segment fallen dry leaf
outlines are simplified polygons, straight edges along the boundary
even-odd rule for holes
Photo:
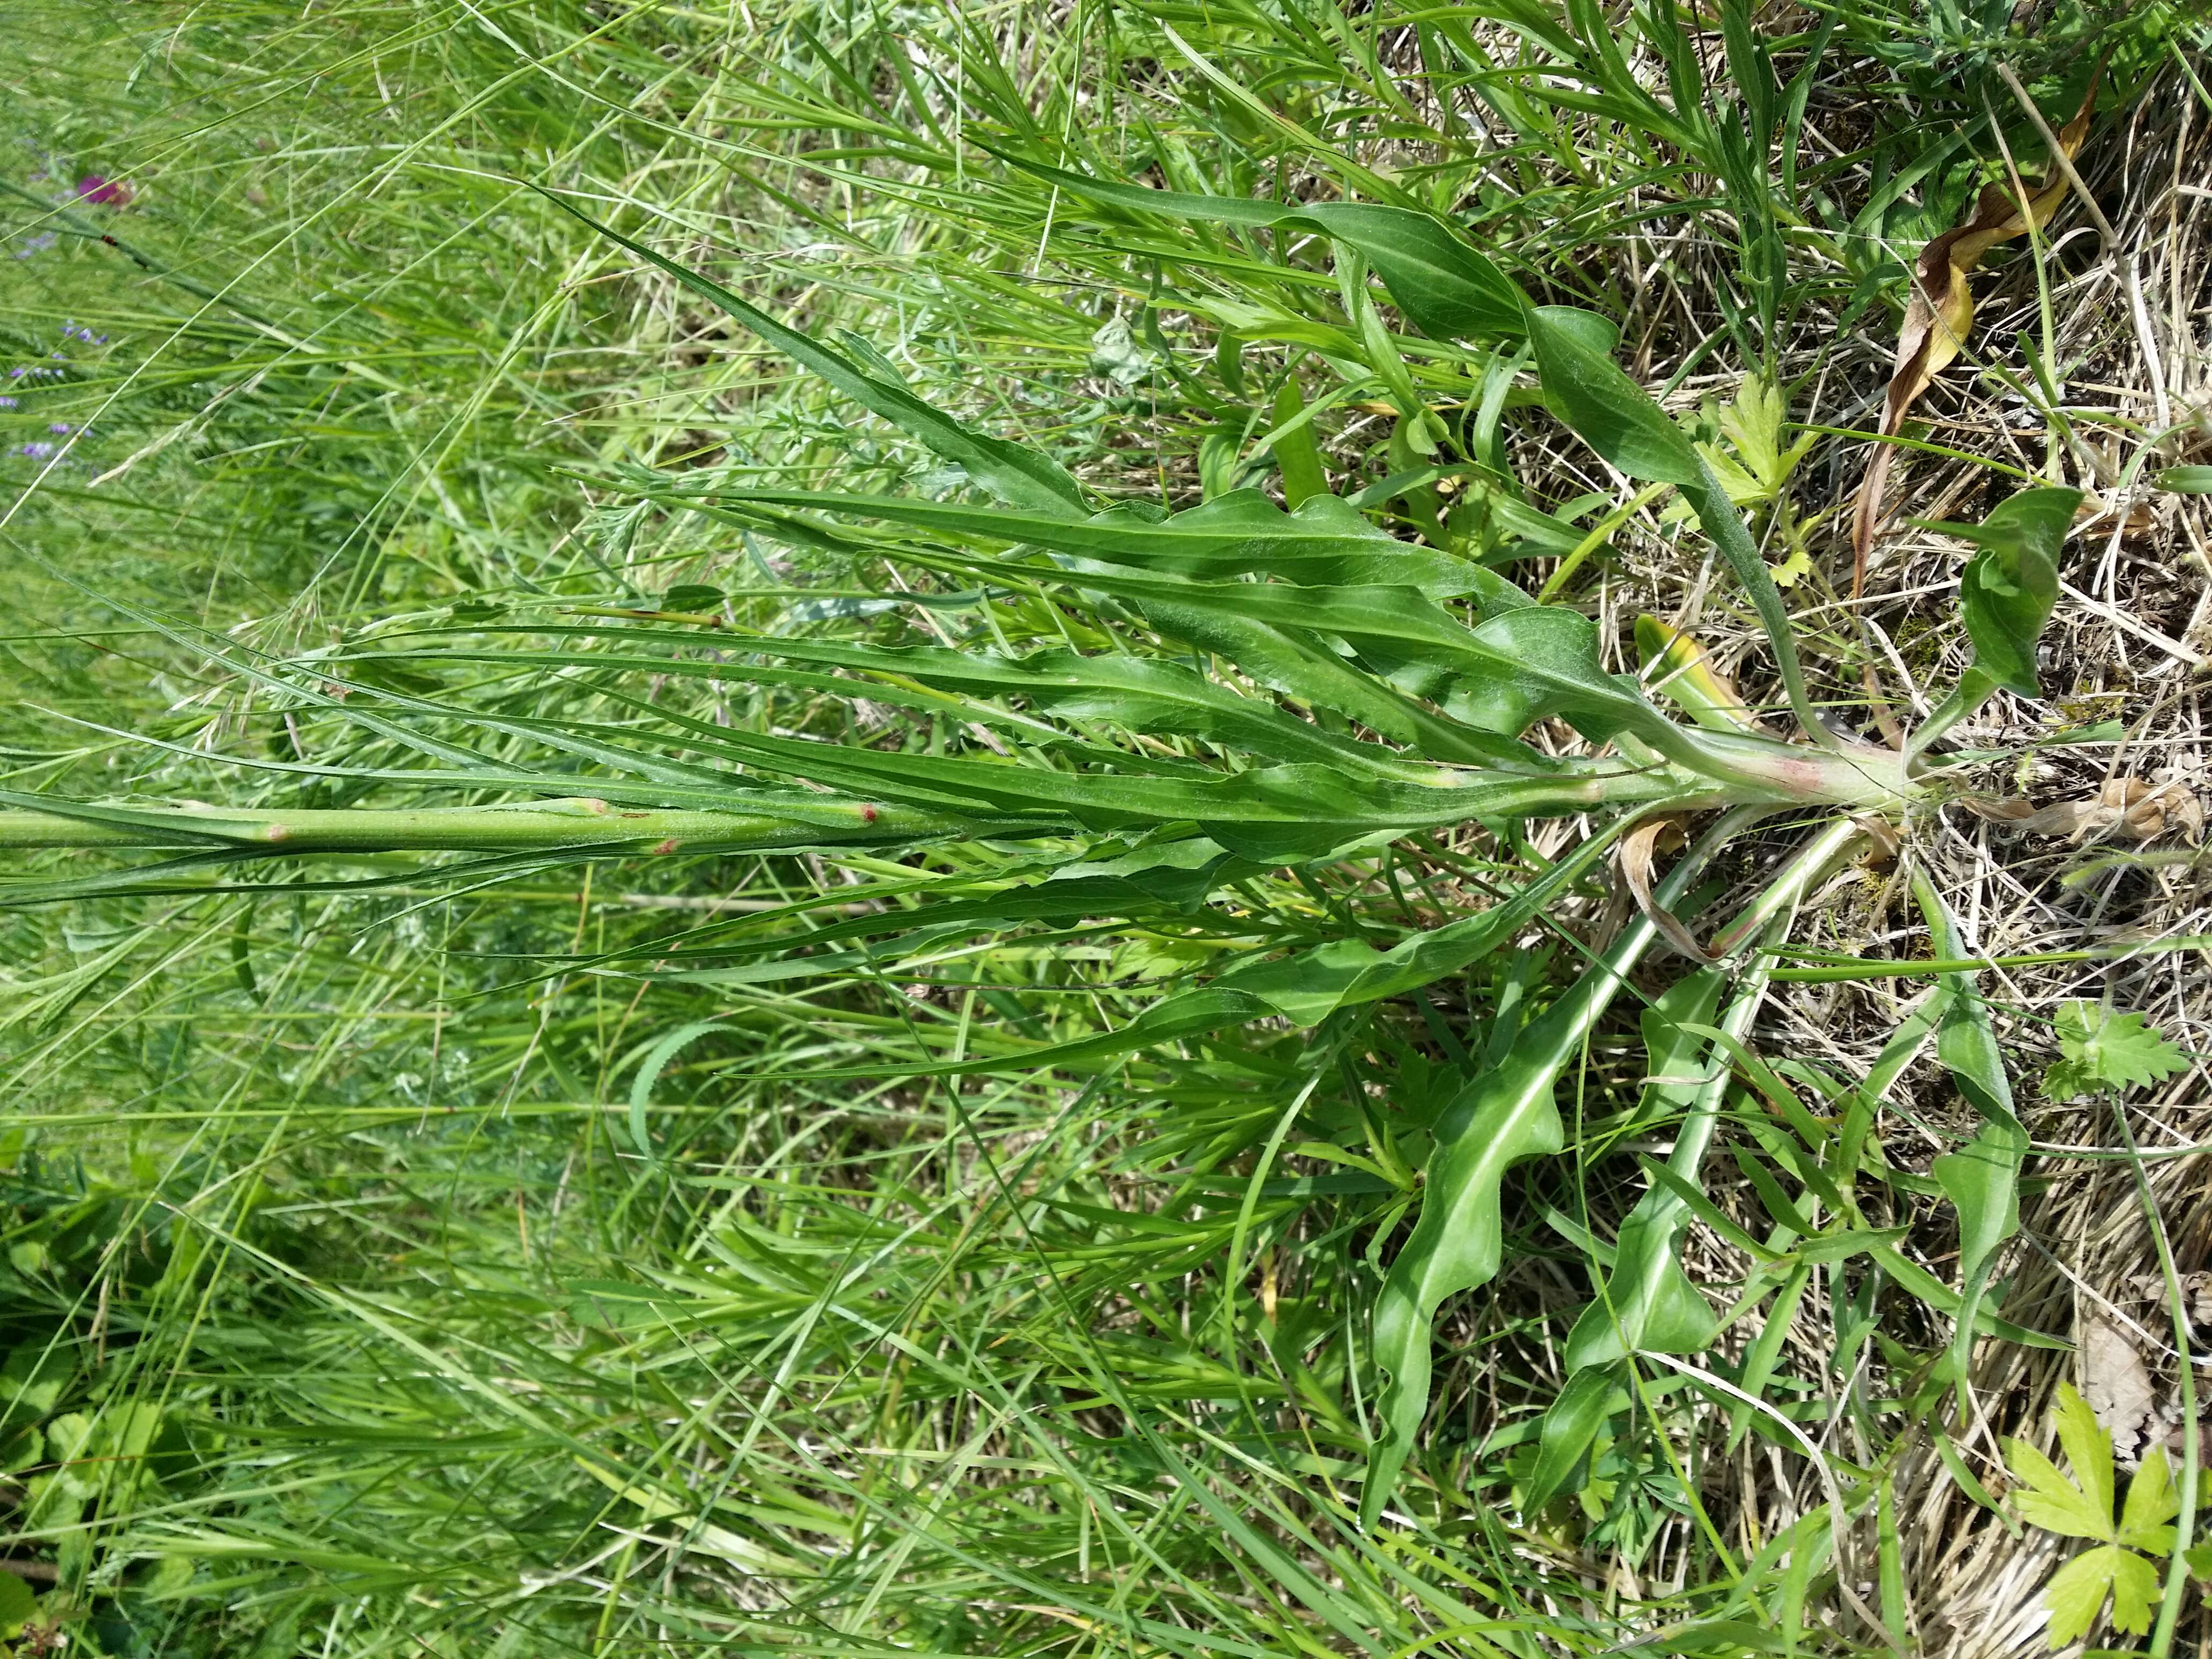
[[[2133,1336],[2118,1323],[2100,1312],[2092,1311],[2083,1325],[2081,1340],[2083,1395],[2100,1425],[2112,1436],[2114,1454],[2124,1467],[2133,1467],[2139,1460],[2160,1415],[2150,1373]]]
[[[1968,221],[1927,243],[1917,261],[1911,293],[1900,334],[1881,429],[1885,440],[1897,436],[1911,406],[1961,349],[1974,314],[1969,275],[1989,248],[2046,224],[2069,191],[2067,178],[2053,160],[2041,184],[2025,190],[2024,205],[2003,184],[1985,185]],[[1895,448],[1886,441],[1876,446],[1858,494],[1853,515],[1854,597],[1860,595]],[[2102,64],[2092,76],[2078,112],[2057,136],[2069,161],[2087,136],[2101,76]]]
[[[2108,781],[2094,798],[2055,803],[2039,809],[2019,799],[1967,803],[1971,810],[1986,819],[2036,834],[2078,841],[2116,829],[2133,839],[2146,842],[2178,827],[2192,844],[2200,838],[2206,823],[2203,805],[2194,793],[2179,782],[2156,786],[2138,779]]]
[[[1713,961],[1686,927],[1656,900],[1652,890],[1651,877],[1654,858],[1662,836],[1669,836],[1669,846],[1681,846],[1684,838],[1680,823],[1672,817],[1656,817],[1637,826],[1622,840],[1619,858],[1621,871],[1641,911],[1676,949],[1699,964],[1710,965]]]

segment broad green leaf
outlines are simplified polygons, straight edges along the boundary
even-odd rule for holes
[[[821,641],[761,638],[748,642],[765,655],[837,665],[980,696],[1018,697],[1034,708],[1068,719],[1109,721],[1133,732],[1197,737],[1227,749],[1284,762],[1310,761],[1348,767],[1372,766],[1406,776],[1412,770],[1385,748],[1324,731],[1260,699],[1244,696],[1177,662],[1121,654],[1040,652],[1020,659],[933,647],[877,647]],[[726,665],[692,664],[706,673],[727,676]]]
[[[1309,500],[1330,496],[1328,478],[1312,421],[1308,419],[1275,440],[1271,449],[1280,476],[1285,503],[1294,512]],[[1286,378],[1271,410],[1273,429],[1279,430],[1304,413],[1305,406],[1295,374]]]
[[[1008,156],[1012,164],[1085,200],[1174,219],[1255,228],[1274,227],[1316,231],[1351,247],[1375,270],[1399,308],[1421,331],[1438,339],[1514,337],[1522,332],[1521,290],[1495,265],[1438,219],[1407,208],[1355,203],[1279,204],[1246,198],[1178,193],[1097,179],[1080,173]]]
[[[1353,775],[1328,766],[1300,763],[1200,778],[1066,773],[977,758],[889,754],[835,744],[731,732],[719,746],[753,764],[843,790],[917,805],[929,804],[968,814],[1075,823],[1102,831],[1194,821],[1213,839],[1234,852],[1269,861],[1316,856],[1364,836],[1458,823],[1474,818],[1515,818],[1595,798],[1583,781],[1466,773],[1460,786],[1433,787]]]
[[[1594,313],[1569,307],[1531,307],[1528,320],[1545,397],[1564,422],[1612,465],[1633,478],[1696,486],[1707,476],[1692,439],[1643,389],[1620,369],[1611,355],[1618,335],[1611,325]]]
[[[1220,656],[1265,686],[1304,703],[1358,722],[1431,760],[1477,764],[1506,764],[1522,770],[1545,769],[1550,763],[1531,748],[1445,718],[1357,667],[1299,627],[1283,628],[1248,617],[1209,593],[1191,603],[1166,596],[1175,590],[1161,587],[1151,598],[1133,599],[1146,621],[1164,634]]]
[[[1473,629],[1413,586],[1351,584],[1305,586],[1285,582],[1201,581],[1127,573],[1086,555],[1078,573],[948,553],[934,561],[988,579],[1015,572],[1032,580],[1051,576],[1130,600],[1162,629],[1221,651],[1265,682],[1355,718],[1439,758],[1474,758],[1543,766],[1541,759],[1509,742],[1514,731],[1550,714],[1563,714],[1593,738],[1632,729],[1676,759],[1697,752],[1696,742],[1640,696],[1632,677],[1607,674],[1599,666],[1595,625],[1577,612],[1530,605],[1518,588],[1476,567],[1450,562],[1455,592],[1479,592],[1490,615]],[[1311,634],[1334,635],[1374,657],[1381,673],[1407,662],[1425,661],[1448,706],[1454,697],[1488,725],[1441,721],[1298,641]],[[1419,574],[1363,533],[1356,556],[1381,558],[1393,575]],[[1224,501],[1231,512],[1287,525],[1298,516]],[[1314,501],[1301,513],[1332,520],[1325,536],[1336,537],[1345,509]],[[900,514],[981,514],[935,504],[898,502]],[[1119,521],[1109,536],[1091,523],[1053,534],[1110,540],[1123,532]],[[1216,546],[1249,546],[1241,528],[1220,532]],[[1340,571],[1346,556],[1341,550],[1321,556]],[[1129,514],[1133,534],[1156,527]]]
[[[1561,714],[1592,736],[1632,731],[1673,757],[1705,758],[1705,740],[1674,724],[1641,695],[1633,676],[1609,674],[1600,665],[1595,626],[1578,613],[1552,606],[1506,610],[1469,628],[1440,605],[1408,587],[1354,586],[1310,588],[1280,582],[1204,583],[1139,577],[1093,568],[1063,577],[1079,586],[1126,596],[1151,611],[1157,606],[1197,609],[1284,630],[1337,636],[1357,651],[1373,650],[1389,662],[1425,654],[1449,673],[1467,706],[1498,722],[1494,735],[1510,736],[1506,726]]]
[[[2081,491],[2066,489],[2035,489],[2016,494],[2002,503],[1978,526],[1933,521],[1925,526],[1971,541],[1978,548],[1962,572],[1960,605],[1973,652],[1972,663],[1961,684],[1971,703],[1978,703],[1991,689],[2003,688],[2027,698],[2042,695],[2035,668],[2035,645],[2058,597],[2057,558],[2081,501]]]
[[[11,1638],[20,1633],[24,1625],[37,1616],[39,1607],[38,1598],[24,1579],[12,1572],[0,1571],[0,1638]]]
[[[2157,1570],[2146,1559],[2111,1544],[2090,1550],[2060,1566],[2047,1584],[2042,1599],[2051,1615],[2046,1638],[2051,1650],[2064,1648],[2087,1635],[2110,1593],[2112,1602],[2112,1623],[2116,1631],[2136,1636],[2148,1632],[2152,1607],[2161,1596]]]
[[[1956,1208],[1960,1228],[1960,1310],[1952,1346],[1953,1364],[1963,1410],[1975,1321],[2001,1246],[2019,1230],[2018,1182],[2029,1139],[2014,1110],[2002,1054],[1971,973],[1942,975],[1944,1001],[1935,1037],[1937,1058],[1984,1121],[1967,1146],[1934,1159],[1930,1170]],[[1948,910],[1924,878],[1915,878],[1914,887],[1937,951],[1948,960],[1965,955]]]
[[[1642,1194],[1617,1235],[1615,1264],[1570,1331],[1564,1358],[1569,1370],[1609,1363],[1635,1352],[1692,1354],[1711,1343],[1717,1327],[1712,1308],[1680,1267],[1677,1249],[1690,1209],[1671,1183],[1655,1182]],[[1704,1076],[1693,1085],[1672,1086],[1686,1095],[1685,1119],[1677,1129],[1668,1170],[1683,1184],[1694,1185],[1730,1073],[1725,1064],[1706,1062],[1707,1044],[1697,1032],[1682,1029],[1717,1000],[1725,976],[1715,970],[1704,970],[1677,984],[1648,1019],[1670,1014],[1662,1027],[1667,1046],[1649,1054],[1651,1069],[1665,1076],[1699,1069]],[[1747,1030],[1750,1012],[1764,992],[1763,976],[1749,975],[1726,1018],[1731,1030]]]
[[[1498,1271],[1503,1243],[1501,1184],[1513,1164],[1561,1150],[1565,1135],[1553,1097],[1558,1079],[1657,932],[1647,918],[1638,917],[1573,987],[1521,1033],[1502,1062],[1474,1078],[1438,1117],[1419,1221],[1390,1267],[1375,1308],[1371,1340],[1375,1363],[1387,1373],[1361,1504],[1363,1526],[1371,1528],[1409,1455],[1428,1406],[1433,1314],[1445,1297],[1486,1283]],[[1696,860],[1685,858],[1658,890],[1661,904],[1674,903],[1695,872]]]
[[[2072,1478],[2062,1474],[2048,1457],[2017,1438],[2006,1443],[2007,1463],[2021,1485],[2014,1495],[2016,1510],[2028,1523],[2065,1535],[2112,1542],[2117,1536],[2113,1511],[2115,1478],[2111,1435],[2099,1425],[2093,1410],[2070,1383],[2061,1382],[2052,1418]]]
[[[2171,1554],[2178,1534],[2172,1522],[2179,1514],[2180,1502],[2165,1449],[2154,1446],[2148,1452],[2132,1478],[2123,1506],[2116,1541],[2128,1547],[2160,1557]]]
[[[1391,1268],[1375,1307],[1372,1340],[1376,1363],[1389,1374],[1379,1405],[1380,1421],[1362,1498],[1363,1523],[1370,1527],[1397,1479],[1425,1414],[1431,1365],[1431,1320],[1444,1297],[1485,1283],[1497,1273],[1502,1254],[1501,1183],[1513,1164],[1562,1150],[1565,1133],[1553,1097],[1556,1079],[1599,1003],[1611,1000],[1612,976],[1602,968],[1528,1030],[1503,1065],[1470,1083],[1439,1117],[1419,1219]]]
[[[1996,1252],[2018,1229],[2018,1179],[2027,1146],[2025,1133],[2008,1125],[1987,1122],[1966,1146],[1933,1159],[1930,1171],[1958,1212],[1963,1293],[1970,1304],[1980,1299]]]
[[[2159,489],[2176,493],[2191,494],[2212,494],[2212,466],[2188,465],[2163,469],[2155,476]]]
[[[1569,1368],[1602,1365],[1633,1352],[1691,1355],[1711,1344],[1718,1325],[1711,1305],[1684,1272],[1677,1253],[1686,1208],[1670,1189],[1654,1185],[1620,1227],[1616,1240],[1617,1263],[1595,1299],[1584,1308],[1569,1334],[1565,1357]]]
[[[2075,1000],[2060,1006],[2054,1022],[2063,1058],[2045,1070],[2041,1088],[2046,1098],[2061,1101],[2154,1084],[2190,1068],[2190,1055],[2167,1040],[2139,1013],[2116,1014],[2097,1003]]]
[[[1711,1079],[1704,1038],[1684,1027],[1709,1024],[1726,985],[1726,975],[1716,971],[1689,974],[1673,984],[1639,1015],[1638,1028],[1644,1048],[1646,1073],[1636,1111],[1636,1122],[1645,1125],[1677,1110],[1686,1112],[1692,1107]]]
[[[1538,1459],[1523,1488],[1523,1510],[1533,1516],[1557,1493],[1567,1490],[1595,1439],[1613,1413],[1630,1403],[1611,1366],[1586,1368],[1571,1377],[1540,1420]]]
[[[957,463],[979,484],[1011,506],[1048,516],[1067,517],[1088,511],[1080,487],[1059,463],[1027,447],[975,432],[877,371],[777,321],[727,289],[586,216],[558,194],[540,191],[555,204],[726,312],[775,348],[823,378],[842,393],[896,427],[946,460]]]
[[[1504,611],[1486,620],[1472,630],[1489,659],[1481,672],[1458,675],[1442,699],[1448,711],[1467,724],[1514,737],[1551,713],[1564,713],[1586,735],[1600,740],[1631,726],[1649,731],[1641,695],[1630,692],[1633,677],[1609,675],[1601,665],[1597,630],[1588,617],[1565,608],[1547,606]]]
[[[1632,732],[1668,757],[1703,770],[1729,763],[1712,751],[1717,742],[1675,726],[1642,696],[1632,676],[1607,673],[1600,664],[1595,625],[1576,611],[1520,603],[1526,596],[1493,578],[1480,583],[1493,611],[1471,629],[1438,604],[1412,587],[1370,585],[1305,586],[1283,582],[1209,582],[1138,576],[1109,569],[1086,557],[1085,568],[1063,578],[1091,589],[1126,597],[1176,632],[1193,636],[1192,612],[1209,612],[1224,635],[1256,622],[1282,633],[1334,635],[1369,659],[1380,674],[1393,678],[1419,664],[1418,695],[1433,696],[1465,726],[1505,738],[1547,715],[1560,714],[1595,741]],[[945,554],[937,562],[988,578],[1009,568],[994,561]],[[1736,743],[1774,752],[1762,762],[1771,771],[1787,746],[1744,735]],[[1480,739],[1469,734],[1458,739],[1462,749],[1480,750]],[[1034,566],[1012,567],[1034,575]]]

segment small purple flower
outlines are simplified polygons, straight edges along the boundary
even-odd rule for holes
[[[18,407],[18,400],[12,396],[0,396],[0,410],[11,410]]]
[[[19,452],[21,455],[35,460],[44,460],[52,457],[55,452],[55,447],[49,442],[33,441],[21,446]]]
[[[19,259],[27,259],[56,246],[58,239],[56,233],[42,233],[26,239],[22,246],[15,250],[14,257]]]
[[[53,434],[65,436],[69,434],[73,429],[69,423],[58,422],[50,424],[49,431]]]
[[[76,193],[81,201],[91,205],[116,208],[126,207],[133,198],[132,188],[126,180],[111,179],[98,174],[91,174],[80,179],[76,187]]]

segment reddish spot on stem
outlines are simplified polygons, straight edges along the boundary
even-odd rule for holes
[[[874,824],[878,819],[879,814],[877,807],[872,805],[863,805],[860,810],[862,820],[865,823]]]
[[[677,851],[680,845],[679,839],[673,837],[669,837],[656,844],[651,850],[653,854],[658,855],[668,854]]]
[[[279,823],[269,825],[264,833],[265,840],[270,842],[281,842],[288,840],[291,833],[289,827]]]

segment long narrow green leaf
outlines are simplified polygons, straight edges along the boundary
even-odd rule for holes
[[[1255,228],[1279,226],[1317,231],[1355,250],[1380,276],[1399,308],[1424,332],[1437,338],[1516,338],[1522,332],[1521,290],[1495,264],[1434,216],[1409,209],[1359,203],[1279,204],[1243,198],[1172,192],[1097,179],[1079,173],[1009,156],[1013,164],[1082,199],[1169,218]]]
[[[1387,1374],[1361,1501],[1362,1524],[1371,1530],[1413,1448],[1428,1406],[1432,1318],[1444,1298],[1487,1282],[1498,1272],[1503,1249],[1502,1182],[1513,1164],[1561,1151],[1565,1133],[1553,1098],[1558,1079],[1656,933],[1656,926],[1640,915],[1566,994],[1520,1035],[1503,1062],[1471,1080],[1438,1116],[1419,1219],[1393,1264],[1375,1306],[1371,1342],[1376,1364]],[[1675,903],[1698,866],[1695,854],[1681,860],[1658,889],[1661,905]]]
[[[2028,1136],[2014,1109],[2002,1052],[1972,974],[1945,975],[1939,982],[1946,995],[1936,1036],[1937,1057],[1983,1121],[1983,1127],[1966,1146],[1934,1159],[1930,1170],[1958,1212],[1960,1229],[1960,1285],[1950,1364],[1962,1413],[1972,1420],[1968,1369],[1978,1310],[1986,1294],[1999,1249],[2019,1229],[2018,1182],[2028,1147]],[[1939,959],[1963,956],[1951,914],[1925,876],[1916,872],[1913,885]]]
[[[767,506],[870,517],[946,532],[982,535],[1121,564],[1212,581],[1259,572],[1301,586],[1393,586],[1412,587],[1434,599],[1476,595],[1486,615],[1534,603],[1506,579],[1464,558],[1398,541],[1334,495],[1315,495],[1288,514],[1256,489],[1238,489],[1158,521],[1122,507],[1079,520],[1043,514],[914,499],[805,491],[715,489],[699,493],[697,500],[732,506]]]

